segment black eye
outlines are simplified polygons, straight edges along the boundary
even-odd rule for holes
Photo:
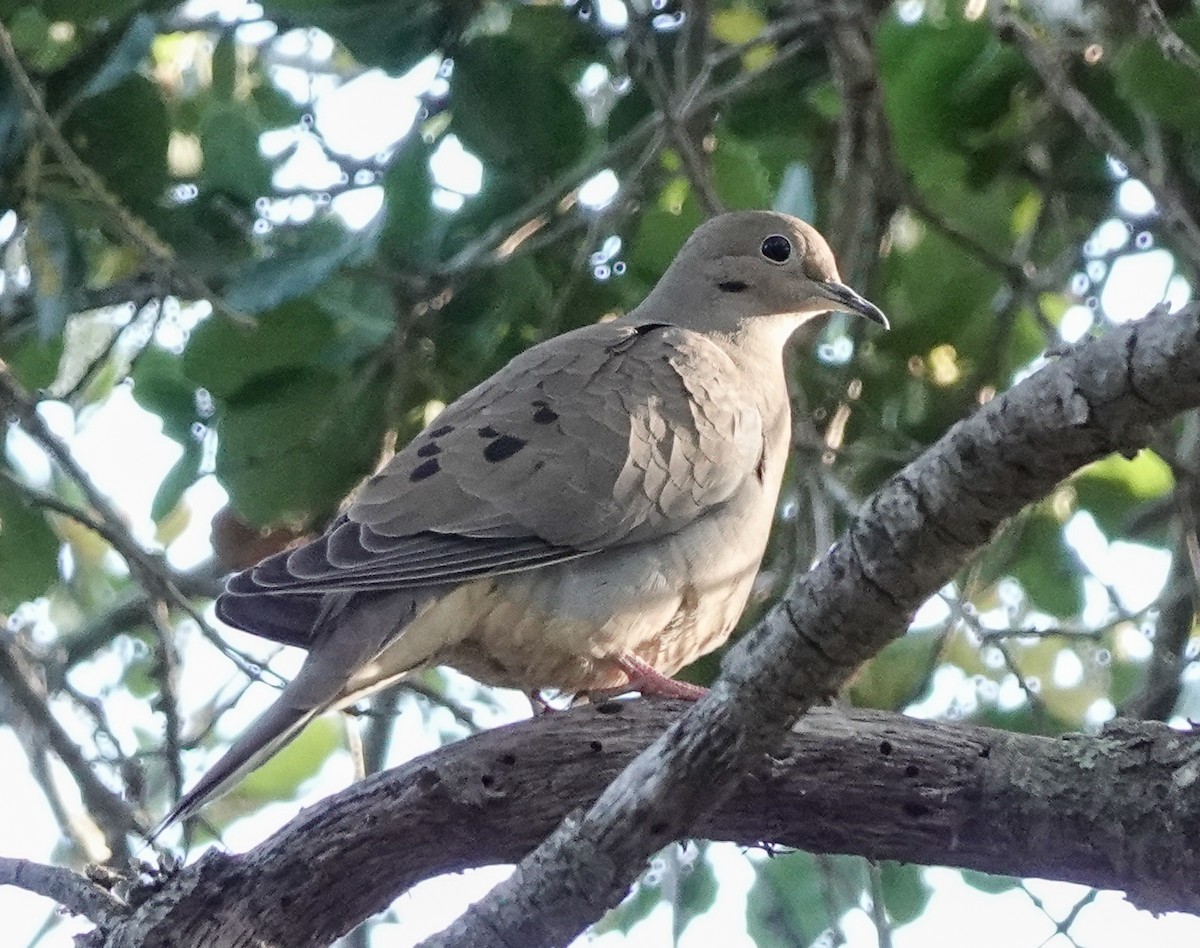
[[[788,260],[792,252],[792,246],[787,237],[780,235],[772,235],[764,239],[761,248],[761,253],[768,259],[778,263],[782,263]]]

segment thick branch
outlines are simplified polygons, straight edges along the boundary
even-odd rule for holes
[[[710,693],[634,762],[582,818],[570,818],[507,879],[430,945],[564,945],[621,898],[656,848],[686,835],[699,818],[727,798],[744,766],[776,743],[782,731],[817,701],[836,692],[856,667],[903,631],[914,609],[948,580],[1005,519],[1044,494],[1072,471],[1115,450],[1130,450],[1146,443],[1146,428],[1200,402],[1200,308],[1193,306],[1177,314],[1160,313],[1118,329],[1048,366],[950,430],[936,445],[891,479],[869,501],[831,552],[726,656],[723,674]]]
[[[1156,723],[1129,724],[1096,737],[1049,738],[915,720],[880,712],[819,709],[741,779],[739,791],[696,825],[694,835],[752,845],[765,839],[806,849],[1063,879],[1105,888],[1128,888],[1138,904],[1158,910],[1200,910],[1194,881],[1200,871],[1200,825],[1192,817],[1200,803],[1200,742]],[[611,778],[673,721],[683,705],[671,702],[631,701],[558,713],[472,737],[360,783],[306,811],[263,845],[240,857],[213,852],[172,879],[107,939],[106,945],[277,946],[300,948],[327,944],[423,878],[479,865],[514,862],[530,850],[570,811],[595,799]]]

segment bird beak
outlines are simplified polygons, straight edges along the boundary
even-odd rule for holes
[[[880,325],[885,329],[889,329],[890,325],[886,316],[879,308],[849,287],[839,282],[831,281],[817,281],[816,285],[824,298],[837,304],[837,310],[856,313]]]

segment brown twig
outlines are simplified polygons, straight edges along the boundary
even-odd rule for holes
[[[128,858],[129,853],[124,836],[130,833],[145,835],[146,829],[127,803],[99,779],[91,762],[87,760],[50,711],[45,694],[40,694],[27,676],[11,642],[0,639],[0,680],[9,692],[14,702],[70,772],[77,785],[88,810],[98,821],[105,835],[110,852],[118,859]]]

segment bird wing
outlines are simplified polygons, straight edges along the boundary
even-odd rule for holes
[[[725,351],[701,334],[667,324],[617,321],[576,330],[525,351],[492,377],[457,400],[362,487],[343,516],[319,540],[273,556],[232,578],[218,610],[229,622],[259,631],[239,620],[239,597],[307,596],[314,616],[322,593],[428,587],[538,567],[623,545],[665,538],[728,499],[757,467],[763,448],[763,421],[756,401],[736,384],[737,370]],[[270,636],[290,641],[288,619]]]

